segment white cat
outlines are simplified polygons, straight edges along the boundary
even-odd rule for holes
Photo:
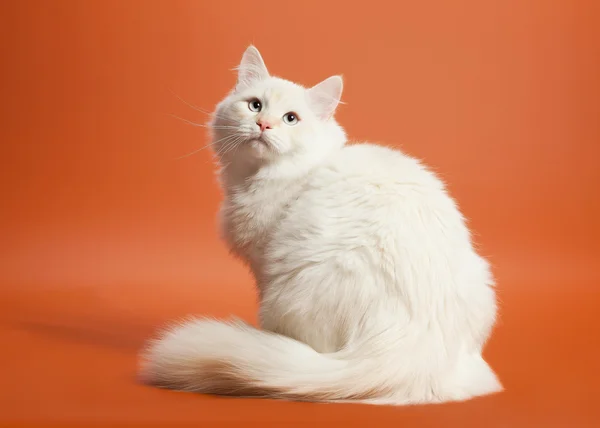
[[[248,264],[256,280],[260,299],[260,330],[243,323],[198,319],[176,325],[150,344],[143,357],[141,376],[149,383],[163,387],[208,393],[315,401],[349,401],[392,405],[452,401],[500,391],[502,387],[481,354],[496,318],[496,298],[488,263],[475,253],[465,221],[439,179],[416,160],[394,150],[371,144],[346,145],[345,133],[332,117],[342,94],[342,78],[334,76],[309,89],[270,75],[257,49],[251,46],[245,52],[238,70],[238,85],[217,107],[212,121],[213,147],[221,167],[220,179],[226,197],[221,210],[222,234],[233,252]]]

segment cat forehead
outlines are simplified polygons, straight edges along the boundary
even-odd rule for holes
[[[273,78],[262,82],[258,85],[254,89],[267,100],[272,103],[291,100],[303,100],[305,96],[305,89],[297,84],[281,79]]]

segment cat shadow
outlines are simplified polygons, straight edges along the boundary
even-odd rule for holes
[[[119,325],[101,328],[97,328],[90,326],[77,326],[69,324],[62,324],[50,322],[32,321],[22,321],[14,324],[18,329],[25,330],[31,333],[60,341],[120,350],[128,352],[139,352],[143,347],[149,337],[151,337],[155,329],[151,326],[139,325]]]

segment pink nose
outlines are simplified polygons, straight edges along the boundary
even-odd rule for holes
[[[266,129],[271,129],[271,125],[267,121],[261,120],[257,122],[257,124],[260,128],[263,133]]]

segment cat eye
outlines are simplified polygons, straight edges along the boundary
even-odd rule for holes
[[[260,112],[262,109],[262,103],[257,99],[253,99],[248,102],[248,107],[250,111],[255,112]]]
[[[283,117],[283,121],[287,124],[290,125],[294,125],[298,123],[299,120],[296,114],[292,112],[288,112],[290,113],[286,113]]]

